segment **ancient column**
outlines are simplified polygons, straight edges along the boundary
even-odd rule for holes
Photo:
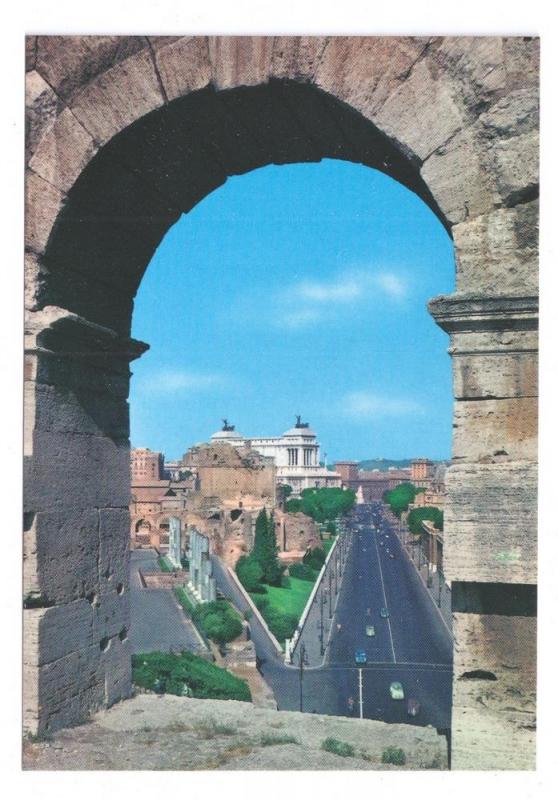
[[[29,312],[26,325],[24,450],[24,729],[35,734],[49,731],[86,719],[91,712],[130,695],[131,689],[131,662],[128,638],[129,618],[128,592],[130,475],[128,429],[129,361],[141,355],[148,347],[64,310],[49,305],[41,311]]]
[[[463,294],[433,299],[429,307],[437,323],[450,334],[455,403],[452,465],[446,473],[447,500],[444,529],[444,576],[452,582],[453,633],[455,637],[452,727],[452,768],[533,768],[534,762],[535,699],[536,664],[537,496],[537,298],[530,296],[468,296]]]

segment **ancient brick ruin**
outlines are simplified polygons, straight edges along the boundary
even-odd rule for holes
[[[133,298],[156,246],[173,222],[229,177],[266,165],[339,158],[368,165],[390,175],[421,197],[443,223],[455,244],[456,288],[452,295],[433,299],[429,311],[450,337],[455,394],[453,463],[447,474],[445,569],[452,582],[456,642],[451,765],[455,768],[513,768],[534,766],[536,574],[536,426],[538,122],[538,41],[529,38],[195,37],[29,37],[27,41],[26,334],[24,577],[24,705],[26,729],[36,732],[68,725],[130,694],[130,656],[128,642],[129,441],[128,406],[129,365],[147,346],[130,338]]]

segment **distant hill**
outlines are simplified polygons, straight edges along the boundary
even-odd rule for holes
[[[411,466],[411,459],[402,459],[398,460],[378,458],[379,459],[372,459],[360,461],[357,467],[361,470],[372,471],[370,470],[378,469],[381,471],[387,471],[389,467],[393,467],[397,469],[407,468]]]

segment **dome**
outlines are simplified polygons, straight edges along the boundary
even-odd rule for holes
[[[316,438],[317,434],[313,430],[308,427],[296,426],[283,433],[283,437],[309,437]]]

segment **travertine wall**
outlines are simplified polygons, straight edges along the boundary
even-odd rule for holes
[[[457,639],[452,756],[453,767],[509,767],[533,765],[534,596],[535,443],[538,149],[538,41],[519,37],[51,37],[28,37],[27,89],[26,294],[28,343],[26,380],[25,614],[26,724],[31,731],[65,724],[129,692],[129,658],[125,638],[128,518],[128,363],[143,349],[129,339],[133,298],[155,247],[171,224],[228,177],[267,164],[340,158],[362,163],[388,173],[422,197],[455,239],[457,292],[432,304],[433,317],[450,333],[454,361],[455,421],[454,464],[447,473],[448,498],[445,566],[454,588]]]

